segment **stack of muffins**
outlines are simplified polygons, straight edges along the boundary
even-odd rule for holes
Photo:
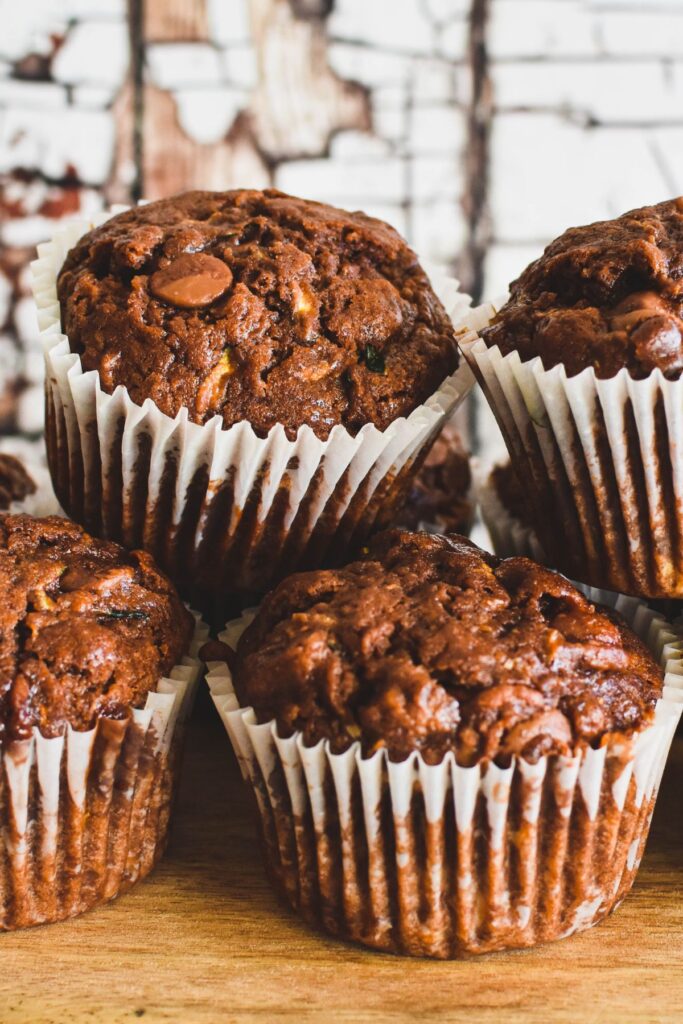
[[[166,843],[186,720],[199,674],[198,650],[209,629],[191,616],[178,594],[213,616],[256,597],[294,568],[340,561],[381,524],[393,521],[413,486],[413,479],[445,421],[474,381],[459,353],[451,319],[412,252],[392,229],[376,220],[273,193],[241,192],[192,193],[117,215],[98,226],[70,223],[60,228],[35,265],[35,290],[46,351],[46,447],[57,499],[71,520],[49,515],[60,508],[36,461],[0,453],[0,505],[10,513],[0,521],[0,567],[8,596],[3,646],[7,669],[0,704],[1,790],[0,927],[10,928],[72,916],[122,892],[151,869]],[[444,453],[443,495],[457,465],[465,482],[466,460]],[[441,294],[450,310],[468,305],[453,283],[445,280]]]
[[[65,520],[5,519],[4,557],[30,611],[18,632],[1,742],[44,744],[134,719],[155,681],[189,650],[189,618],[149,555],[207,616],[232,620],[205,650],[209,686],[254,797],[270,876],[286,900],[316,926],[380,949],[441,958],[534,944],[588,927],[606,915],[630,888],[642,854],[661,773],[680,712],[678,633],[639,598],[683,594],[676,452],[677,324],[678,213],[674,204],[564,236],[514,285],[510,302],[493,320],[446,280],[432,285],[412,252],[392,228],[371,218],[271,192],[195,192],[121,212],[96,227],[67,224],[39,254],[34,286],[45,340],[48,459],[59,503],[100,541]],[[464,539],[472,516],[468,461],[447,422],[474,382],[473,369],[500,419],[546,561],[585,582],[580,586],[527,558],[497,559]],[[151,866],[167,827],[154,827],[147,846],[130,824],[147,810],[149,787],[132,756],[124,758],[133,807],[107,811],[93,849],[75,838],[84,869],[92,858],[98,900],[118,893]],[[29,800],[20,822],[31,884],[39,892],[46,873],[26,816],[36,810]],[[5,927],[77,912],[96,901],[82,897],[55,914],[30,892],[30,910],[5,918]],[[127,644],[124,675],[90,664],[88,650],[116,651]],[[551,377],[554,407],[538,418],[546,381],[529,388],[543,373]],[[14,905],[22,885],[6,871],[5,905]],[[67,892],[71,860],[52,842]],[[85,698],[72,674],[94,676]],[[35,681],[26,664],[44,644]],[[134,862],[143,868],[109,872],[109,865]],[[590,587],[621,589],[628,598]]]

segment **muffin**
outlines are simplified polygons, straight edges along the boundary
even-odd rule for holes
[[[33,515],[47,515],[58,514],[60,510],[52,485],[46,462],[43,442],[34,442],[18,437],[7,437],[0,439],[0,512],[9,511],[13,513],[23,512]]]
[[[545,558],[533,528],[528,510],[524,490],[510,461],[492,467],[491,472],[485,472],[477,487],[477,496],[483,521],[490,535],[493,550],[498,557],[505,558],[516,556],[530,557],[544,563]]]
[[[309,921],[337,935],[384,950],[443,958],[537,944],[591,926],[612,910],[630,888],[644,846],[661,771],[681,709],[678,647],[665,645],[677,635],[640,602],[619,599],[617,605],[651,646],[652,654],[616,611],[597,605],[563,577],[522,557],[501,561],[460,537],[392,530],[375,537],[365,557],[340,569],[298,574],[280,583],[254,615],[228,627],[222,641],[236,649],[226,664],[210,663],[209,684],[245,775],[257,797],[269,873],[290,904]],[[662,666],[675,659],[664,699]]]
[[[20,460],[13,455],[0,452],[0,511],[7,511],[14,502],[22,502],[30,495],[35,494],[37,488],[35,482]]]
[[[591,584],[650,598],[683,597],[683,479],[678,471],[683,434],[681,423],[683,352],[683,198],[629,212],[614,220],[567,230],[511,286],[509,299],[479,336],[464,335],[461,346],[481,384],[502,430],[517,474],[525,483],[533,525],[550,564]]]
[[[205,631],[193,638],[195,624],[174,589],[145,552],[127,552],[115,544],[94,539],[75,524],[59,517],[36,518],[24,514],[0,516],[0,575],[3,597],[0,654],[4,667],[0,698],[0,744],[3,762],[0,859],[0,928],[7,930],[71,917],[123,892],[151,869],[165,847],[183,720],[199,675],[199,664],[190,654]]]
[[[268,191],[191,192],[123,212],[83,235],[81,226],[63,229],[36,265],[36,296],[45,332],[48,371],[47,432],[49,460],[58,496],[69,514],[97,534],[149,550],[186,592],[191,585],[202,593],[258,594],[291,569],[339,558],[363,539],[386,509],[394,509],[409,486],[415,462],[472,383],[471,372],[460,363],[452,322],[412,251],[391,227],[370,217]],[[449,283],[442,294],[450,307],[460,309],[469,302]]]
[[[453,424],[447,424],[432,446],[414,479],[406,501],[396,517],[393,525],[407,529],[426,529],[431,532],[454,532],[465,535],[470,530],[474,514],[474,505],[471,492],[472,480],[469,457],[459,432]]]

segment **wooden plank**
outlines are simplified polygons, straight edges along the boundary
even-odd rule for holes
[[[403,959],[350,946],[312,932],[276,900],[264,878],[248,801],[216,715],[204,695],[192,725],[183,790],[170,851],[152,876],[129,895],[76,921],[0,936],[3,969],[0,984],[3,1024],[62,1021],[95,1023],[132,1021],[235,1022],[358,1022],[405,1024],[413,1020],[517,1024],[678,1023],[683,1003],[683,855],[683,816],[680,812],[680,780],[683,769],[683,739],[678,739],[655,815],[650,843],[634,890],[616,914],[592,931],[537,949],[451,963]]]
[[[148,71],[144,78],[141,101],[142,115],[140,174],[144,196],[152,200],[187,189],[198,188],[223,190],[247,181],[252,187],[263,188],[271,184],[270,172],[258,150],[243,118],[238,118],[225,137],[214,142],[204,143],[190,136],[180,122],[176,98],[168,88],[157,86]],[[159,43],[185,41],[210,42],[205,0],[190,4],[185,0],[146,0],[141,43],[143,65],[148,53]],[[226,100],[213,82],[213,103],[220,104]]]
[[[116,125],[116,131],[111,175],[104,189],[106,204],[129,204],[135,197],[134,193],[137,187],[138,171],[136,164],[134,120],[135,122],[135,93],[134,84],[129,73],[128,79],[114,100],[111,113]]]
[[[133,122],[129,76],[126,68],[127,46],[123,11],[118,19],[113,15],[106,25],[112,43],[90,65],[82,58],[85,50],[101,44],[101,25],[85,5],[70,17],[63,4],[19,4],[11,11],[15,39],[23,42],[20,52],[13,51],[12,34],[0,33],[0,87],[0,122],[14,125],[4,139],[0,183],[0,431],[38,433],[42,426],[43,388],[41,362],[35,358],[41,346],[30,307],[28,264],[35,256],[35,245],[49,238],[55,218],[80,212],[91,213],[94,207],[113,201],[129,202],[132,171],[131,135]]]
[[[259,147],[274,161],[299,157],[324,156],[333,133],[346,129],[370,131],[369,101],[364,89],[355,83],[341,79],[328,66],[326,28],[323,17],[295,18],[290,0],[250,0],[252,33],[259,67],[258,85],[250,101],[249,115]]]
[[[249,0],[250,36],[256,79],[249,88],[230,79],[230,47],[227,51],[227,71],[217,70],[221,60],[207,23],[205,3],[189,4],[176,0],[168,6],[164,0],[146,0],[142,46],[147,70],[142,98],[141,169],[145,197],[155,198],[190,188],[266,187],[272,184],[272,169],[281,160],[301,156],[324,156],[333,133],[346,128],[370,129],[369,103],[365,91],[355,83],[343,81],[328,67],[324,14],[296,18],[288,0]],[[198,73],[205,104],[193,108],[195,125],[181,124],[176,90],[154,80],[153,68],[178,57],[158,45],[184,40],[206,43],[206,78],[193,69],[193,88],[197,88]],[[218,108],[233,112],[222,136],[208,143],[202,139]],[[179,90],[184,91],[183,71],[173,62]],[[180,60],[189,59],[187,50],[180,52]]]
[[[272,184],[269,169],[257,149],[249,132],[239,123],[225,140],[215,144],[202,144],[190,139],[179,123],[175,101],[170,93],[147,84],[144,94],[143,165],[142,177],[144,198],[155,199],[193,188],[224,190],[246,184],[256,188],[265,188]]]
[[[144,36],[149,39],[169,41],[200,41],[208,38],[208,20],[206,0],[146,0],[143,5],[144,17]],[[223,0],[229,4],[232,0]]]

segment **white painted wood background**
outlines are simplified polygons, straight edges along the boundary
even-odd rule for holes
[[[392,222],[427,259],[448,264],[478,296],[496,296],[551,237],[567,227],[683,192],[683,0],[129,0],[0,0],[0,428],[35,433],[42,424],[41,363],[25,268],[35,244],[49,232],[51,220],[62,213],[195,187],[276,186],[286,191],[366,210]]]

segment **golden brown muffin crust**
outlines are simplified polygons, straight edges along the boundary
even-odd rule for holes
[[[548,246],[541,257],[529,266],[511,286],[509,299],[482,335],[490,347],[497,345],[504,354],[518,350],[523,361],[540,355],[546,370],[561,363],[570,377],[591,366],[600,378],[612,378],[624,366],[634,378],[643,378],[658,367],[667,378],[678,379],[683,371],[683,197],[629,212],[615,219],[570,229]]]
[[[127,552],[117,545],[92,538],[76,524],[56,516],[39,519],[26,515],[0,516],[0,589],[4,597],[0,614],[0,740],[28,737],[35,726],[48,738],[62,733],[68,723],[76,730],[89,730],[99,715],[125,719],[133,707],[141,707],[162,676],[170,671],[188,650],[194,625],[170,581],[158,571],[146,552]]]
[[[419,750],[428,762],[439,762],[448,750],[465,766],[487,757],[505,763],[515,754],[530,760],[549,754],[573,754],[580,746],[597,745],[608,733],[635,730],[649,723],[662,688],[662,672],[647,649],[619,617],[591,604],[567,579],[524,558],[496,559],[459,536],[434,536],[391,530],[375,538],[366,557],[339,570],[304,573],[290,577],[265,599],[257,616],[239,642],[233,669],[240,704],[253,706],[260,722],[276,719],[283,735],[300,729],[308,745],[326,738],[337,753],[359,738],[367,755],[382,745],[398,761]]]
[[[63,327],[86,370],[97,369],[105,392],[123,384],[138,405],[148,397],[170,417],[186,406],[191,420],[202,424],[218,414],[226,427],[246,419],[261,437],[280,422],[291,439],[307,423],[321,439],[338,423],[355,433],[368,422],[382,429],[426,400],[459,365],[453,327],[414,254],[393,228],[370,217],[291,197],[275,191],[190,192],[121,213],[83,237],[69,254],[57,280]]]

